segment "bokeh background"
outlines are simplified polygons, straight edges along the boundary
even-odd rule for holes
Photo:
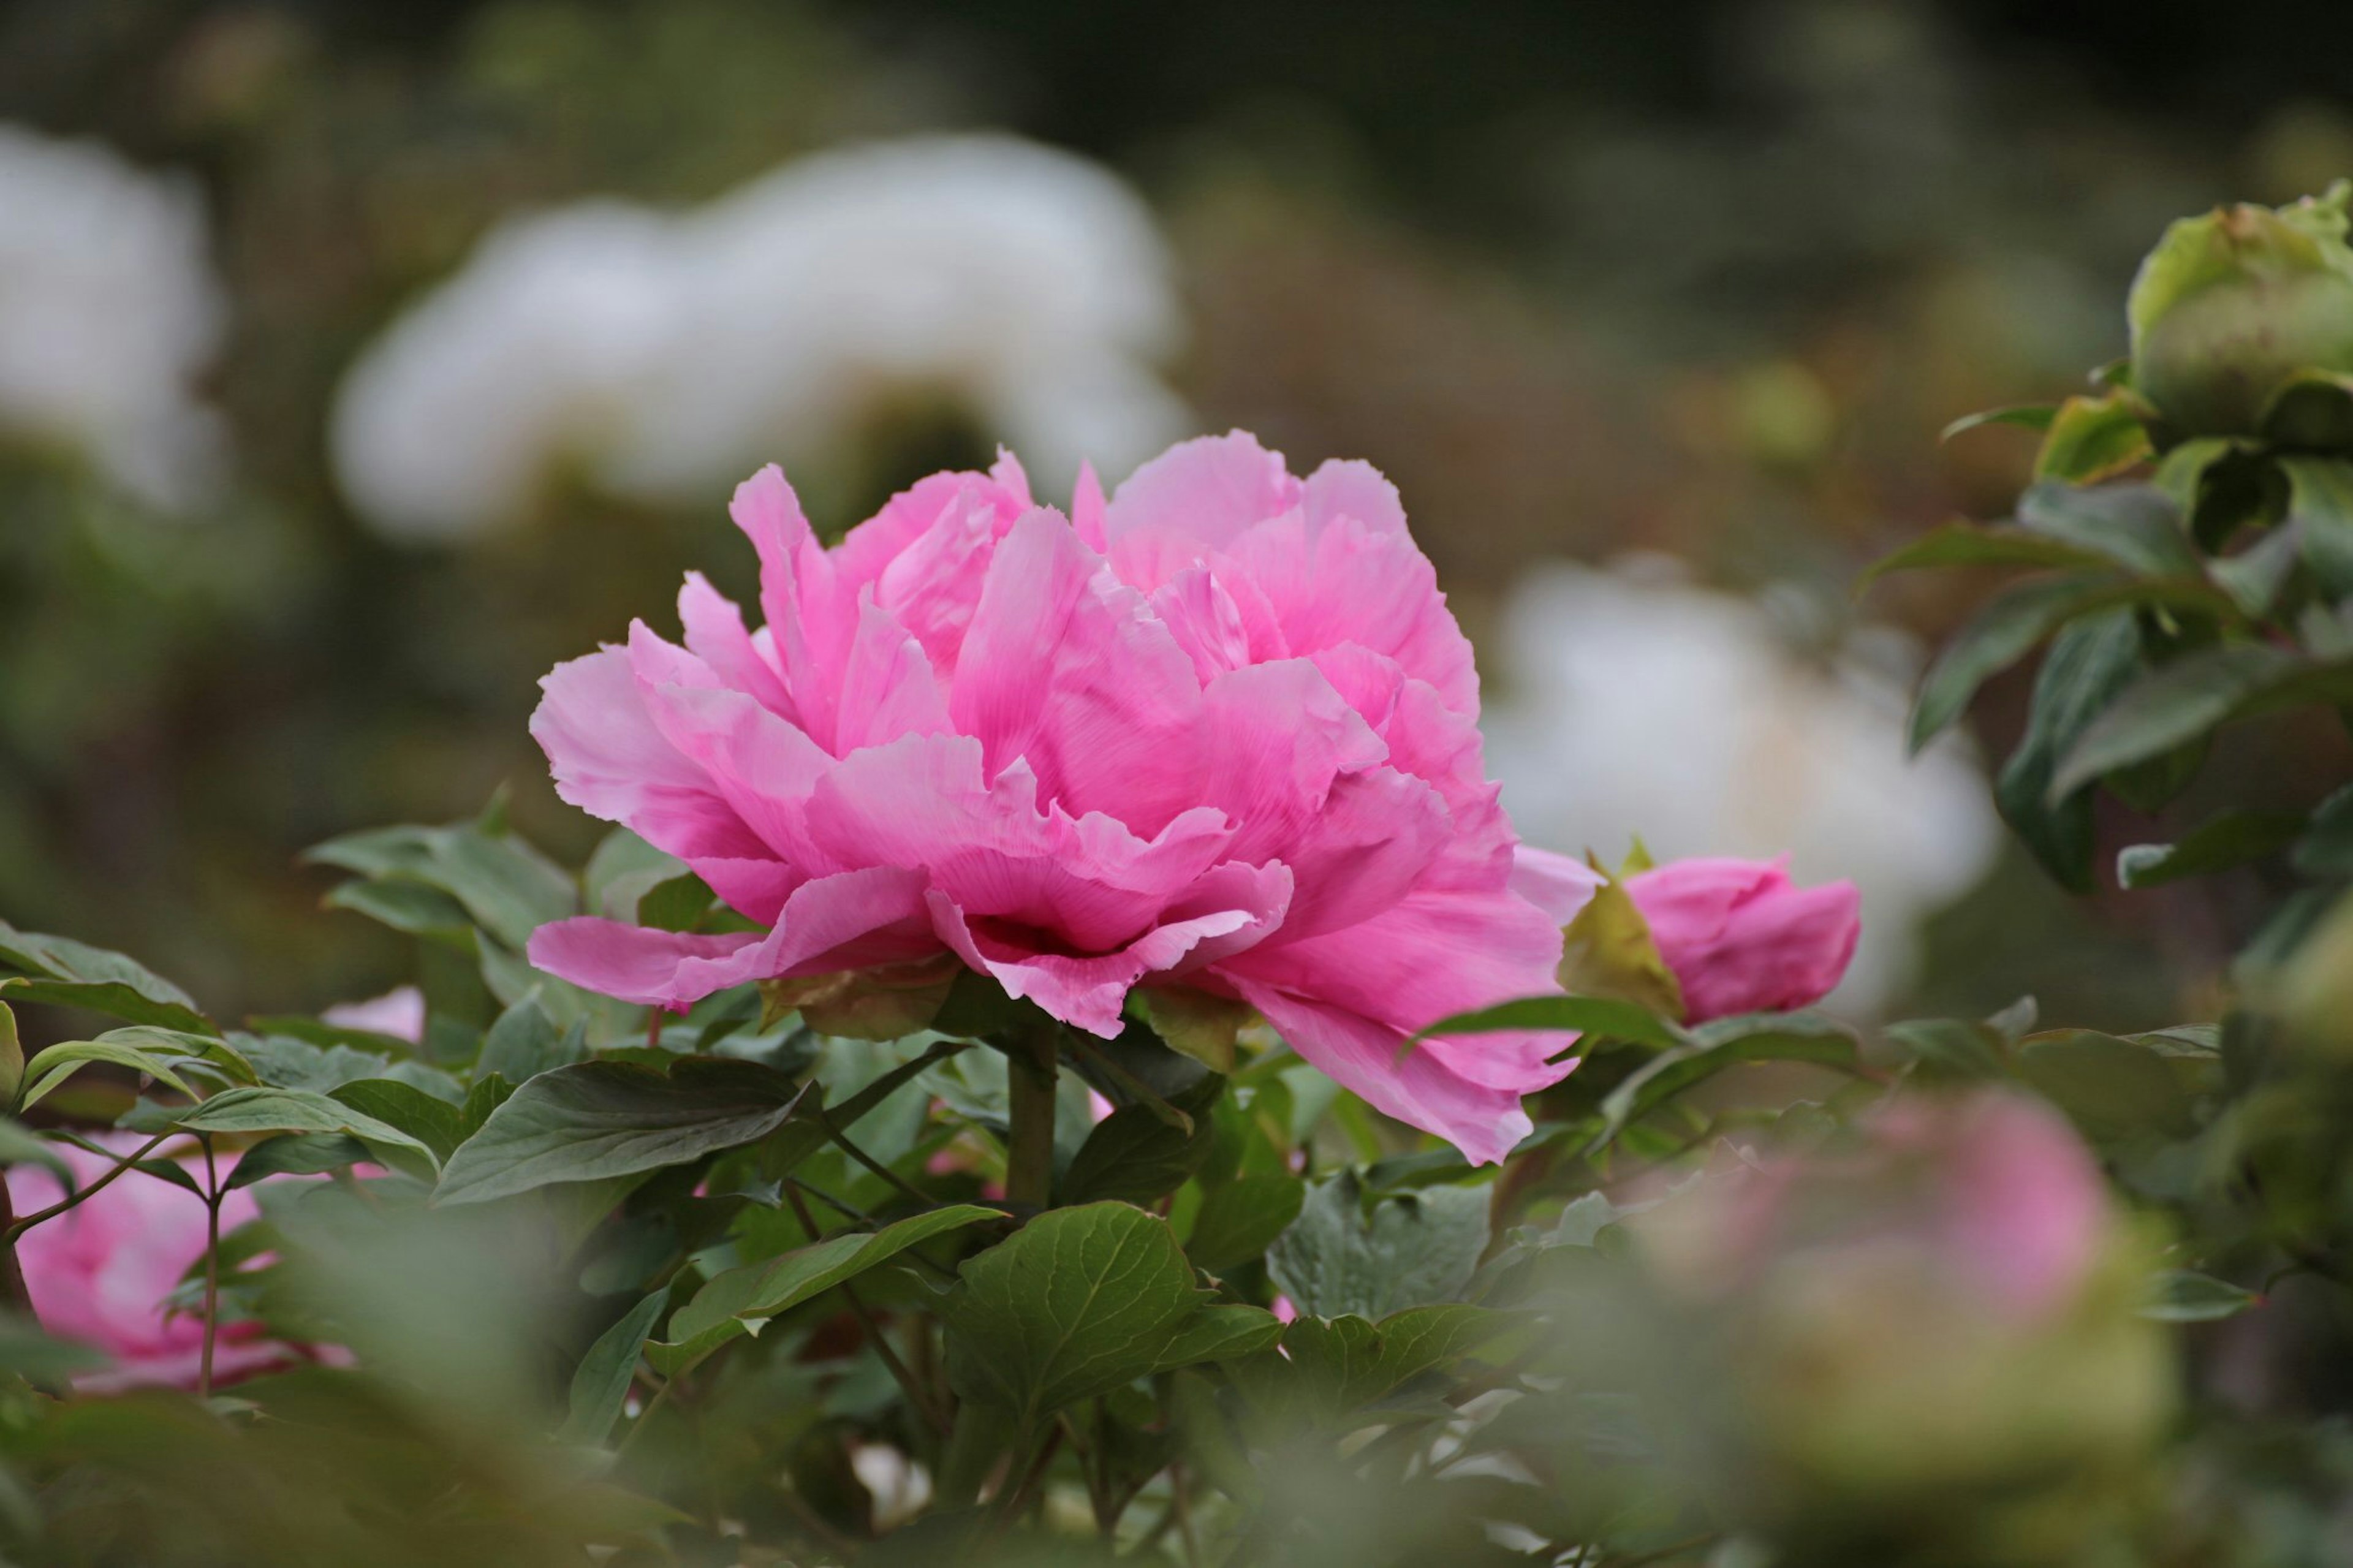
[[[749,598],[754,563],[723,515],[729,489],[761,460],[782,458],[821,527],[844,528],[920,474],[1017,446],[1044,496],[1062,497],[1082,456],[1113,479],[1171,437],[1243,425],[1294,460],[1366,456],[1391,474],[1482,658],[1492,761],[1526,836],[1567,850],[1793,854],[1801,878],[1859,879],[1873,936],[1842,1000],[1858,1013],[1991,1008],[2032,991],[2050,1015],[2120,1029],[2191,1016],[2261,891],[2243,883],[2075,904],[2001,842],[1982,777],[2016,725],[2020,684],[1997,685],[1966,740],[1905,763],[1902,710],[1921,648],[1968,609],[1968,582],[1852,586],[1869,559],[1950,514],[1998,515],[2024,477],[2031,437],[1989,428],[1939,445],[1939,427],[1973,408],[2059,396],[2124,349],[2123,289],[2166,220],[2228,198],[2290,199],[2353,169],[2353,57],[2337,4],[1614,0],[1110,6],[1080,0],[10,0],[0,7],[0,917],[138,952],[231,1016],[369,994],[402,979],[400,947],[356,916],[322,914],[303,846],[357,826],[470,816],[503,785],[519,826],[562,856],[584,853],[596,828],[556,803],[524,726],[544,669],[668,609],[687,568]],[[2263,734],[2232,763],[2238,798],[2342,768],[2341,740],[2294,728]],[[2159,837],[2163,826],[2117,819],[2114,843]]]

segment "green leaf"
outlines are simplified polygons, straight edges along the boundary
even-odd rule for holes
[[[2053,803],[2105,773],[2184,746],[2232,717],[2299,669],[2296,656],[2268,645],[2246,644],[2195,651],[2147,675],[2126,690],[2068,746],[2046,793]]]
[[[1174,1107],[1181,1118],[1173,1121],[1162,1107],[1143,1102],[1120,1108],[1092,1128],[1057,1184],[1060,1201],[1065,1205],[1106,1199],[1145,1205],[1176,1189],[1200,1168],[1209,1153],[1213,1130],[1207,1111],[1224,1089],[1224,1079],[1209,1074]]]
[[[278,1132],[344,1134],[359,1140],[381,1161],[430,1181],[438,1169],[430,1147],[416,1137],[323,1094],[308,1090],[257,1087],[230,1089],[176,1114],[175,1124],[188,1131],[238,1134]]]
[[[642,1351],[670,1298],[667,1284],[646,1297],[600,1335],[577,1365],[570,1384],[567,1415],[555,1438],[559,1443],[585,1447],[601,1447],[622,1411]]]
[[[2304,813],[2231,808],[2214,816],[2173,844],[2145,844],[2127,847],[2119,853],[2116,876],[2120,886],[2139,889],[2221,870],[2274,853],[2295,840],[2306,824]]]
[[[2202,574],[2202,562],[2189,541],[2179,509],[2170,497],[2154,485],[2105,485],[2084,489],[2053,479],[2034,483],[2020,499],[2018,521],[2031,532],[2094,552],[2142,576],[2195,578]]]
[[[1252,1307],[1211,1307],[1165,1221],[1121,1203],[1098,1203],[1043,1213],[1009,1238],[967,1260],[939,1310],[947,1330],[947,1371],[959,1397],[1011,1413],[1020,1431],[1032,1434],[1055,1411],[1155,1373],[1246,1355],[1274,1342],[1282,1329],[1272,1314]]]
[[[1922,682],[1911,718],[1908,747],[1915,754],[1960,715],[1986,680],[2014,664],[2090,604],[2106,580],[2071,575],[2020,584],[1991,601],[1941,649]]]
[[[487,833],[476,823],[442,827],[395,826],[349,835],[313,847],[305,858],[311,861],[338,867],[381,882],[421,884],[453,897],[478,924],[511,949],[521,951],[538,926],[578,912],[572,879],[515,836]]]
[[[2312,813],[2309,826],[2292,852],[2291,864],[2297,872],[2311,878],[2353,877],[2353,784],[2332,793]]]
[[[1380,1198],[1367,1208],[1361,1182],[1353,1172],[1345,1171],[1311,1187],[1298,1218],[1266,1253],[1269,1276],[1303,1314],[1328,1318],[1352,1314],[1375,1321],[1408,1308],[1453,1301],[1467,1284],[1488,1241],[1490,1192],[1485,1186],[1436,1186]]]
[[[764,1002],[763,1024],[797,1010],[811,1029],[837,1037],[880,1042],[901,1039],[928,1028],[943,1009],[960,973],[968,973],[953,954],[944,953],[916,961],[790,979],[762,981],[758,986]]]
[[[475,941],[475,925],[465,907],[448,894],[417,882],[355,880],[338,885],[322,897],[322,907],[355,912],[399,932],[449,945],[470,948]]]
[[[2263,1297],[2210,1275],[2184,1269],[2161,1270],[2151,1276],[2139,1312],[2142,1317],[2168,1322],[2206,1322],[2234,1317],[2263,1303]]]
[[[358,1140],[340,1133],[288,1133],[269,1138],[246,1151],[224,1183],[225,1188],[232,1190],[247,1186],[270,1176],[281,1174],[320,1174],[345,1169],[370,1158],[368,1148]]]
[[[1245,1174],[1206,1193],[1185,1244],[1187,1254],[1196,1266],[1213,1274],[1258,1259],[1300,1215],[1306,1195],[1306,1184],[1295,1175],[1284,1174]]]
[[[1682,1020],[1686,1009],[1680,982],[1659,952],[1647,921],[1627,890],[1622,874],[1600,883],[1564,930],[1563,954],[1555,976],[1564,990],[1579,996],[1602,998],[1632,1004],[1665,1019]]]
[[[1234,1072],[1239,1033],[1256,1017],[1253,1010],[1244,1005],[1184,985],[1136,987],[1129,993],[1125,1011],[1146,1026],[1164,1044],[1223,1076]]]
[[[2303,558],[2323,595],[2333,603],[2353,595],[2353,466],[2340,459],[2284,455],[2276,460],[2290,487],[2289,518],[2300,542]]]
[[[1596,1153],[1627,1127],[1645,1118],[1678,1094],[1735,1065],[1763,1061],[1794,1061],[1852,1071],[1857,1066],[1857,1041],[1849,1027],[1819,1014],[1746,1015],[1712,1021],[1693,1030],[1691,1041],[1659,1054],[1613,1088],[1601,1103],[1603,1125],[1587,1150]]]
[[[2116,611],[2069,626],[2056,637],[2037,675],[2026,731],[1999,775],[1994,795],[2001,814],[2049,872],[2064,886],[2078,892],[2091,891],[2092,803],[2086,793],[2052,804],[2048,786],[2059,756],[2140,668],[2140,637],[2130,612]]]
[[[2058,405],[2043,404],[2005,405],[1964,416],[1950,422],[1940,431],[1939,443],[1947,442],[1959,435],[1977,428],[1994,426],[2010,426],[2039,430],[2047,429],[2058,413]]]
[[[474,1070],[478,1076],[495,1074],[520,1084],[546,1070],[577,1062],[586,1056],[585,1026],[576,1022],[569,1031],[560,1028],[541,1003],[542,987],[534,986],[530,993],[503,1011],[486,1034]]]
[[[186,1067],[185,1059],[168,1058],[129,1043],[112,1041],[102,1037],[94,1040],[63,1042],[37,1053],[26,1067],[24,1091],[16,1108],[20,1112],[32,1109],[84,1067],[98,1062],[122,1067],[150,1077],[192,1100],[199,1097],[175,1069]]]
[[[1894,572],[1967,566],[2011,566],[2051,569],[2108,568],[2113,563],[2103,553],[2038,534],[2021,528],[1956,521],[1943,524],[1871,565],[1859,578],[1859,588]]]
[[[584,1182],[684,1163],[712,1152],[756,1142],[784,1123],[798,1098],[799,1087],[770,1068],[732,1058],[681,1058],[667,1075],[632,1064],[596,1060],[552,1069],[517,1089],[452,1155],[436,1194],[437,1202],[446,1205],[486,1202],[554,1183]]]
[[[888,1261],[917,1244],[973,1225],[1005,1219],[1001,1210],[960,1204],[901,1219],[877,1232],[841,1234],[775,1258],[722,1272],[711,1279],[671,1320],[669,1342],[649,1347],[649,1354],[659,1370],[671,1375],[697,1363],[731,1340]]]
[[[184,991],[124,955],[63,938],[22,931],[0,920],[0,963],[21,971],[21,976],[0,983],[8,999],[79,1007],[139,1024],[203,1034],[219,1033]]]
[[[2031,1036],[2018,1048],[2018,1072],[2030,1086],[2063,1110],[2094,1142],[2108,1144],[2137,1140],[2185,1138],[2198,1131],[2192,1095],[2168,1056],[2131,1041],[2089,1030],[2070,1029]]]
[[[1420,1031],[1414,1038],[1511,1031],[1559,1030],[1667,1047],[1683,1043],[1690,1037],[1678,1026],[1634,1003],[1605,998],[1565,995],[1524,998],[1448,1017]]]
[[[1996,1025],[1972,1020],[1935,1018],[1902,1021],[1886,1026],[1882,1036],[1914,1059],[1922,1076],[1936,1080],[1976,1080],[2003,1078],[2009,1074],[2011,1042]]]
[[[1331,1319],[1303,1315],[1284,1329],[1280,1355],[1270,1350],[1233,1367],[1232,1379],[1247,1401],[1280,1426],[1331,1424],[1388,1397],[1413,1380],[1450,1367],[1520,1325],[1504,1313],[1475,1306],[1449,1304],[1409,1309],[1373,1322],[1355,1314]]]
[[[438,1162],[447,1162],[464,1138],[460,1109],[412,1086],[393,1079],[357,1079],[329,1090],[331,1099],[405,1132],[431,1150]]]
[[[26,1063],[16,1017],[5,1003],[0,1003],[0,1103],[13,1104],[23,1082]]]
[[[70,1170],[46,1141],[14,1117],[0,1115],[0,1166],[37,1163],[51,1170],[69,1192],[75,1183]]]
[[[2052,420],[2034,463],[2036,479],[2091,484],[2127,469],[2151,457],[2152,447],[2136,397],[2124,389],[2114,389],[2100,397],[2072,396],[2063,401]]]
[[[694,929],[715,902],[715,895],[698,875],[688,871],[658,883],[640,897],[636,909],[637,923],[651,928],[681,932]]]

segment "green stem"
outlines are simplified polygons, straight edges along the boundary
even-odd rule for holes
[[[29,1292],[15,1247],[16,1227],[14,1224],[12,1200],[5,1181],[0,1181],[0,1299],[29,1319],[35,1318]]]
[[[217,1176],[212,1136],[208,1133],[200,1135],[204,1150],[206,1180],[207,1238],[202,1350],[197,1391],[200,1398],[210,1396],[213,1383],[218,1314],[218,1258],[220,1209],[223,1194]]]
[[[1040,1209],[1050,1205],[1058,1055],[1052,1033],[1040,1031],[1016,1036],[1006,1042],[1010,1121],[1006,1184],[1007,1198],[1013,1204]]]
[[[167,1132],[157,1135],[98,1178],[61,1201],[8,1224],[0,1237],[9,1244],[12,1253],[14,1243],[24,1232],[79,1205],[131,1170],[174,1133]]]

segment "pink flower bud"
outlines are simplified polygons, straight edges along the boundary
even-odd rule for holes
[[[1789,1010],[1817,1002],[1837,985],[1854,952],[1860,933],[1859,892],[1850,881],[1801,889],[1788,879],[1786,856],[1768,862],[1720,858],[1686,858],[1630,876],[1623,885],[1647,922],[1657,949],[1683,988],[1688,1023],[1751,1012]]]

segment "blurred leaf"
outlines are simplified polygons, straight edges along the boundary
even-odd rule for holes
[[[1711,1021],[1692,1030],[1693,1039],[1659,1054],[1613,1088],[1601,1103],[1603,1125],[1587,1147],[1588,1155],[1598,1152],[1627,1127],[1641,1121],[1678,1094],[1736,1064],[1763,1061],[1797,1061],[1852,1071],[1857,1063],[1857,1043],[1852,1029],[1824,1016],[1803,1014],[1751,1015]]]
[[[109,1364],[109,1356],[94,1348],[47,1336],[36,1320],[10,1313],[0,1313],[0,1370],[36,1384],[60,1386],[75,1373],[102,1369]]]
[[[439,1165],[429,1146],[417,1137],[316,1091],[259,1087],[231,1089],[176,1114],[176,1124],[189,1131],[239,1134],[286,1132],[348,1134],[363,1142],[383,1162],[431,1180]]]
[[[1197,1267],[1214,1274],[1259,1258],[1297,1217],[1305,1199],[1306,1184],[1296,1176],[1285,1173],[1244,1175],[1209,1190],[1204,1197],[1186,1243],[1187,1253]]]
[[[0,962],[22,973],[0,983],[5,999],[80,1007],[138,1024],[203,1034],[219,1032],[183,991],[126,956],[67,939],[22,931],[0,920]]]
[[[643,923],[640,902],[657,888],[688,872],[686,862],[655,847],[628,828],[616,826],[597,844],[582,873],[586,911],[627,923]]]
[[[247,1023],[251,1037],[282,1038],[326,1050],[343,1048],[385,1059],[416,1054],[417,1043],[390,1034],[326,1023],[321,1019],[297,1015],[267,1015],[248,1017]],[[250,1047],[240,1044],[250,1057]]]
[[[2035,478],[2088,484],[2111,477],[2149,458],[2153,450],[2138,408],[2138,400],[2125,389],[2113,389],[2101,397],[2071,396],[2063,401],[2052,419],[2035,461]]]
[[[801,1091],[790,1079],[756,1064],[726,1058],[682,1058],[667,1074],[620,1062],[589,1061],[544,1072],[514,1090],[452,1155],[435,1196],[443,1205],[485,1202],[554,1183],[583,1182],[683,1163],[711,1152],[755,1142],[784,1124]]]
[[[475,924],[463,905],[448,894],[424,884],[395,881],[352,880],[334,887],[322,898],[322,907],[351,910],[403,933],[470,949],[475,941]]]
[[[2167,1056],[2131,1041],[2089,1030],[2069,1029],[2028,1037],[2016,1054],[2019,1075],[2031,1086],[2066,1112],[2087,1135],[2102,1144],[2137,1138],[2179,1139],[2198,1130],[2191,1095]]]
[[[386,1079],[362,1079],[344,1083],[329,1091],[331,1098],[354,1110],[405,1132],[431,1150],[438,1162],[447,1162],[463,1139],[462,1114],[459,1108],[407,1084]]]
[[[566,1417],[555,1438],[560,1443],[587,1447],[602,1446],[622,1411],[642,1350],[668,1301],[670,1289],[666,1285],[647,1296],[600,1335],[577,1365],[570,1384]]]
[[[1283,1329],[1281,1354],[1270,1350],[1238,1363],[1230,1370],[1236,1387],[1261,1413],[1281,1426],[1330,1423],[1388,1397],[1413,1379],[1440,1370],[1492,1343],[1517,1324],[1507,1314],[1475,1306],[1447,1304],[1409,1309],[1373,1322],[1355,1314],[1328,1319],[1303,1315]]]
[[[2139,1314],[2145,1318],[2171,1322],[2205,1322],[2232,1318],[2262,1304],[2263,1298],[2221,1279],[2189,1269],[2163,1269],[2152,1276]]]
[[[1885,1026],[1883,1037],[1908,1055],[1924,1071],[1923,1076],[1935,1079],[1975,1080],[2007,1077],[2010,1070],[2010,1040],[1993,1025],[1969,1020],[1934,1018],[1901,1022]]]
[[[69,1192],[75,1184],[70,1170],[46,1140],[12,1116],[0,1116],[0,1166],[31,1163],[39,1163],[51,1170]]]
[[[1859,579],[1859,588],[1883,575],[1902,571],[1964,566],[2012,566],[2055,569],[2105,569],[2113,563],[2105,554],[2012,526],[1989,525],[1957,521],[1943,524],[1871,565]]]
[[[946,1367],[959,1397],[1011,1412],[1020,1430],[1033,1434],[1052,1412],[1155,1373],[1247,1355],[1274,1342],[1282,1327],[1272,1314],[1253,1307],[1211,1306],[1166,1222],[1122,1203],[1098,1203],[1042,1213],[1008,1239],[965,1261],[940,1310],[948,1331]]]
[[[1303,1314],[1329,1318],[1354,1315],[1376,1321],[1405,1309],[1454,1301],[1471,1279],[1489,1238],[1488,1188],[1440,1186],[1377,1199],[1367,1208],[1361,1182],[1353,1172],[1344,1171],[1311,1187],[1298,1217],[1266,1253],[1269,1277]]]
[[[2120,850],[2117,865],[2117,882],[2126,889],[2139,889],[2222,870],[2274,853],[2295,839],[2306,825],[2304,813],[2231,808],[2216,815],[2174,843],[2135,845]]]
[[[2353,877],[2353,784],[2331,793],[2312,813],[2308,827],[2291,853],[2292,868],[2305,876],[2317,878]]]
[[[1922,681],[1911,718],[1908,746],[1915,754],[1963,712],[1984,682],[2019,660],[2094,600],[2086,597],[2104,587],[2106,579],[2069,575],[2031,581],[2012,587],[1990,602],[1942,647]]]
[[[2072,891],[2090,892],[2093,844],[2092,804],[2087,792],[2053,803],[2049,784],[2058,759],[2140,668],[2140,638],[2130,612],[2114,611],[2065,627],[2053,642],[2037,676],[2026,731],[1998,776],[1995,795],[2002,815],[2051,875]]]
[[[715,901],[715,896],[700,877],[689,871],[658,883],[640,897],[635,910],[637,923],[655,929],[682,931],[693,930]]]
[[[488,834],[476,823],[442,827],[395,826],[346,835],[311,848],[304,858],[353,871],[379,882],[419,884],[454,897],[474,921],[508,947],[520,952],[538,926],[578,912],[571,879],[515,836]]]
[[[708,1281],[671,1320],[669,1341],[649,1346],[648,1354],[659,1370],[674,1376],[734,1338],[758,1330],[760,1324],[879,1266],[921,1242],[976,1224],[1005,1219],[1001,1210],[961,1204],[940,1208],[895,1222],[876,1232],[839,1235],[773,1258],[721,1272]]]
[[[2144,676],[2124,692],[2067,747],[2045,795],[2052,803],[2109,773],[2194,742],[2298,669],[2296,656],[2267,645],[2243,644],[2191,652]]]
[[[0,1003],[0,1103],[13,1104],[23,1083],[26,1063],[16,1021],[13,1012],[5,1003]]]
[[[1446,1018],[1420,1031],[1414,1038],[1505,1031],[1561,1030],[1663,1047],[1682,1044],[1689,1037],[1676,1026],[1632,1002],[1588,996],[1539,996],[1512,1001]]]
[[[241,1037],[241,1044],[260,1081],[278,1087],[311,1089],[322,1092],[355,1079],[383,1076],[392,1064],[386,1056],[338,1044],[327,1048],[288,1036],[270,1035]]]
[[[2301,546],[2304,560],[2324,595],[2334,602],[2353,595],[2353,466],[2340,459],[2284,455],[2276,460],[2290,486],[2290,519]]]
[[[2006,405],[1966,415],[1948,423],[1939,434],[1939,443],[1946,442],[1969,430],[1990,426],[2011,426],[2038,430],[2047,429],[2059,413],[2059,405],[2044,404]]]
[[[2231,597],[2241,612],[2250,619],[2261,619],[2272,612],[2305,549],[2302,524],[2290,523],[2269,531],[2239,554],[2213,559],[2207,564],[2208,576]]]
[[[2273,392],[2258,420],[2258,427],[2267,440],[2284,447],[2337,451],[2353,449],[2353,379],[2326,369],[2307,368],[2289,377]]]
[[[2085,488],[2054,480],[2044,480],[2031,486],[2019,500],[2018,521],[2032,532],[2097,553],[2143,577],[2194,579],[2202,576],[2202,562],[2189,538],[2180,510],[2172,499],[2156,486],[2114,484]]]

